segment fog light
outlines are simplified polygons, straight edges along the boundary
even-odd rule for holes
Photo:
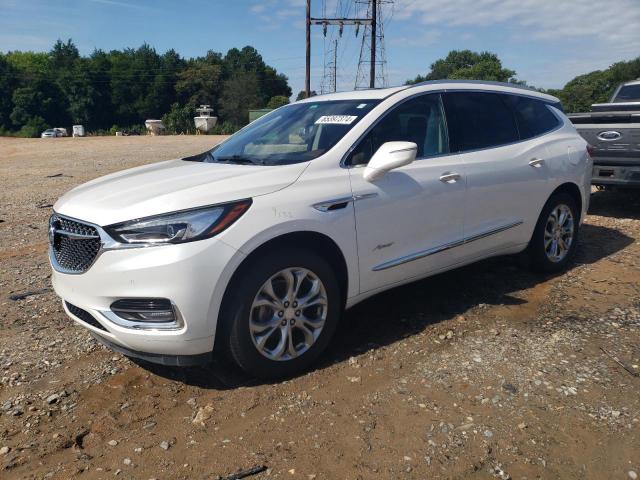
[[[118,300],[111,304],[111,311],[119,317],[125,320],[136,322],[149,322],[153,323],[172,322],[177,322],[176,314],[172,304],[168,299],[154,298],[141,298],[137,299],[124,299]]]

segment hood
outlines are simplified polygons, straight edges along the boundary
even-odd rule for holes
[[[208,163],[179,160],[171,160],[134,168],[105,176],[83,184],[69,191],[55,203],[54,209],[57,213],[103,226],[143,217],[263,195],[282,189],[295,182],[309,163],[275,166],[266,166]]]

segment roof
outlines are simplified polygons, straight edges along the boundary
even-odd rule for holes
[[[398,87],[382,88],[349,91],[326,94],[314,96],[307,99],[301,100],[299,102],[331,101],[338,100],[383,99],[397,92],[408,88],[408,86],[402,86]]]
[[[383,99],[402,90],[433,86],[433,90],[462,89],[479,89],[491,91],[498,91],[516,93],[540,98],[546,101],[555,103],[560,101],[556,97],[540,92],[530,87],[511,83],[474,80],[435,80],[422,82],[415,84],[396,87],[375,89],[359,90],[320,95],[299,101],[302,102],[327,101],[338,100]]]
[[[411,87],[426,86],[433,86],[439,89],[480,89],[491,91],[508,92],[527,95],[540,98],[546,101],[555,103],[561,100],[551,95],[538,91],[531,87],[513,83],[489,81],[477,80],[433,80],[419,83]]]

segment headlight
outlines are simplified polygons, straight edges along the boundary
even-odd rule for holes
[[[221,232],[237,220],[251,205],[251,199],[236,202],[164,214],[125,222],[104,227],[105,231],[118,242],[130,244],[146,244],[150,245],[182,243],[209,238]]]

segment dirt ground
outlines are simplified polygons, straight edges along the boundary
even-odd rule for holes
[[[0,139],[0,478],[51,478],[198,479],[227,478],[237,471],[264,465],[268,470],[247,478],[316,479],[434,479],[438,478],[505,479],[636,479],[640,472],[640,194],[595,192],[574,265],[563,275],[545,277],[523,270],[514,258],[498,258],[399,288],[371,299],[347,312],[332,346],[315,370],[286,382],[261,383],[244,376],[221,358],[210,367],[182,369],[152,366],[134,362],[97,345],[84,330],[66,317],[50,286],[50,268],[46,257],[47,221],[54,200],[76,184],[122,168],[203,151],[219,139],[204,137],[135,137],[32,140]]]

